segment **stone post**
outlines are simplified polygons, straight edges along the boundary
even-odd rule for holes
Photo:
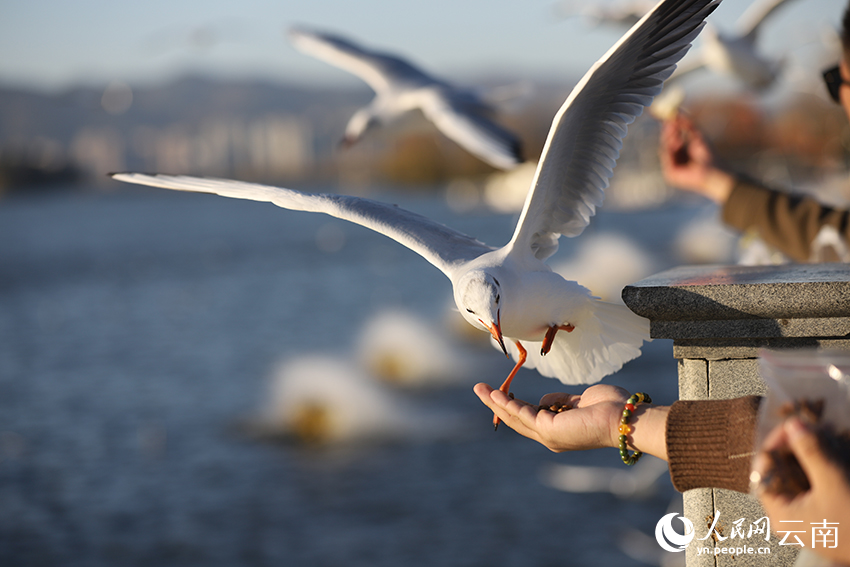
[[[850,350],[850,263],[772,266],[710,266],[680,267],[650,277],[625,288],[622,295],[626,305],[636,313],[651,320],[651,337],[673,340],[673,356],[678,359],[679,399],[724,399],[766,392],[758,371],[757,358],[760,348],[785,349],[808,347]],[[716,510],[721,512],[719,523],[727,536],[735,521],[743,517],[745,527],[765,515],[757,499],[749,495],[721,489],[695,489],[684,493],[684,516],[693,522],[697,538],[706,535]],[[757,538],[701,542],[712,547],[739,546],[746,542],[752,547],[770,545],[770,555],[698,555],[696,540],[686,550],[687,567],[793,565],[799,547],[779,546],[778,526],[771,525],[770,542]]]

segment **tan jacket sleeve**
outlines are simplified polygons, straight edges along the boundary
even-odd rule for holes
[[[723,221],[730,226],[743,232],[754,228],[764,241],[797,262],[807,262],[813,259],[812,242],[824,226],[833,227],[843,242],[850,247],[850,211],[828,207],[810,197],[790,194],[770,189],[748,181],[739,181],[733,189],[722,210]],[[839,261],[838,257],[826,256],[822,261]]]
[[[754,448],[758,409],[761,399],[758,395],[726,400],[677,401],[672,405],[667,419],[666,434],[668,461],[671,478],[676,489],[683,492],[689,489],[705,487],[722,488],[743,492],[749,492],[749,478]]]

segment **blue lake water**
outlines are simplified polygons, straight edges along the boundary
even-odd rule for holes
[[[620,537],[631,528],[650,534],[676,494],[664,477],[655,496],[633,501],[604,493],[570,494],[547,487],[540,481],[540,469],[550,463],[620,467],[616,450],[556,455],[503,427],[494,434],[489,413],[466,385],[418,393],[420,401],[464,415],[470,425],[449,439],[366,444],[324,449],[253,439],[234,426],[261,407],[271,370],[279,361],[306,352],[341,352],[350,348],[358,327],[378,308],[394,304],[431,317],[451,302],[450,285],[443,275],[413,253],[370,231],[318,215],[287,212],[270,205],[154,190],[129,190],[116,194],[57,194],[10,198],[0,202],[0,565],[122,565],[450,566],[643,565],[622,551]],[[673,234],[697,214],[691,208],[671,207],[638,213],[600,213],[588,232],[628,234],[670,266]],[[676,366],[668,340],[645,345],[645,355],[605,381],[649,392],[658,403],[671,403],[676,397]],[[391,196],[393,200],[493,244],[507,242],[515,218],[486,213],[455,215],[439,199]],[[563,386],[525,370],[513,384],[516,396],[531,400]],[[500,384],[511,364],[494,350],[481,369],[480,380]],[[316,236],[331,234],[335,245],[322,252]],[[562,239],[561,257],[570,256],[576,243]]]

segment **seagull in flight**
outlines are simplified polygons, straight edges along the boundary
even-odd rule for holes
[[[349,120],[342,143],[346,147],[355,143],[371,129],[390,122],[411,111],[418,109],[446,136],[480,159],[498,169],[509,170],[522,163],[521,142],[516,135],[494,121],[495,109],[474,91],[455,87],[447,82],[431,76],[407,61],[395,55],[368,50],[349,40],[336,35],[295,28],[288,33],[291,43],[298,50],[358,76],[374,90],[376,95],[370,104],[358,110]]]
[[[719,74],[733,77],[748,88],[757,91],[761,91],[773,85],[780,75],[783,66],[782,61],[767,58],[757,52],[756,45],[760,29],[764,22],[789,0],[755,0],[737,20],[734,31],[722,32],[709,23],[702,35],[702,43],[700,49],[682,63],[671,78],[671,82],[697,70],[705,68]]]
[[[655,6],[654,0],[622,0],[615,3],[606,2],[606,3],[569,0],[562,0],[556,7],[557,12],[565,17],[580,15],[592,25],[602,25],[621,26],[627,28],[632,26],[636,23],[649,11]]]
[[[124,173],[112,174],[116,180],[177,190],[213,193],[228,197],[270,202],[286,209],[322,213],[356,223],[388,236],[419,254],[451,279],[456,307],[468,323],[489,334],[501,350],[512,355],[516,363],[500,389],[507,394],[518,369],[525,365],[567,384],[595,383],[639,355],[642,342],[649,339],[649,322],[620,304],[602,302],[584,287],[557,274],[544,262],[558,249],[559,236],[579,236],[601,204],[628,127],[651,102],[704,25],[704,20],[717,6],[720,0],[662,0],[620,39],[580,80],[555,116],[520,218],[510,241],[502,247],[493,247],[430,219],[389,204],[351,196],[308,194],[283,188],[230,180],[154,174]]]

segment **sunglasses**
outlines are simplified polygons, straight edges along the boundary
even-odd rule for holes
[[[823,72],[823,77],[828,91],[833,101],[840,104],[840,89],[842,84],[846,84],[849,83],[841,77],[839,66],[836,66]]]

